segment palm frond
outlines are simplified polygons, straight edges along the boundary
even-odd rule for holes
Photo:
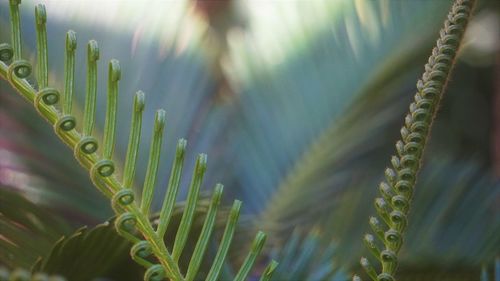
[[[361,258],[361,264],[372,280],[394,280],[398,262],[397,256],[403,242],[403,234],[408,226],[408,214],[417,176],[422,164],[423,153],[436,113],[453,65],[475,1],[457,0],[453,5],[441,31],[440,36],[426,66],[422,79],[417,82],[417,93],[408,113],[405,118],[405,124],[401,130],[402,139],[396,143],[396,150],[398,155],[391,158],[392,168],[387,168],[385,172],[386,181],[381,182],[379,189],[381,197],[375,199],[375,206],[379,219],[375,217],[370,217],[370,225],[374,234],[367,234],[364,238],[365,245],[381,264],[381,273],[377,272],[366,258]],[[384,245],[383,251],[378,247],[375,237]]]
[[[136,202],[135,195],[130,186],[125,186],[117,177],[115,163],[112,159],[115,138],[117,93],[121,72],[118,61],[112,59],[109,64],[107,102],[104,139],[101,147],[93,133],[95,121],[97,86],[97,62],[99,58],[99,49],[96,41],[90,40],[87,46],[87,87],[83,123],[79,131],[76,126],[78,120],[67,111],[71,106],[67,101],[60,111],[56,106],[61,99],[72,100],[74,83],[72,75],[66,75],[66,90],[63,96],[54,88],[48,87],[48,69],[46,23],[47,18],[44,5],[38,5],[35,10],[37,33],[37,59],[38,91],[26,79],[31,75],[31,64],[22,58],[19,10],[20,0],[11,0],[9,4],[11,17],[11,36],[12,48],[4,43],[1,54],[0,73],[3,79],[8,80],[16,91],[34,105],[39,114],[50,123],[61,140],[74,150],[74,155],[83,167],[87,169],[94,184],[105,196],[112,200],[113,208],[118,216],[115,222],[115,227],[119,234],[135,244],[131,251],[132,259],[147,268],[144,277],[147,281],[168,278],[176,280],[192,280],[196,275],[214,225],[212,218],[217,210],[222,192],[222,185],[218,184],[215,189],[203,231],[199,238],[187,272],[181,272],[178,262],[183,251],[192,225],[199,192],[207,164],[206,155],[202,154],[198,156],[189,189],[187,203],[176,235],[172,253],[167,249],[163,237],[165,229],[169,226],[170,216],[179,185],[176,175],[181,172],[186,148],[186,141],[182,139],[178,142],[175,159],[172,169],[172,181],[160,213],[158,229],[154,229],[149,219],[152,198],[157,177],[158,164],[165,122],[165,111],[159,109],[156,113],[147,170],[140,203]],[[218,250],[206,280],[217,280],[231,243],[240,212],[241,202],[236,200],[229,214],[229,218]],[[263,246],[265,235],[260,231],[254,239],[253,246],[235,278],[244,281]],[[67,66],[66,73],[72,73],[75,66],[72,62],[77,39],[71,31],[67,33],[66,56]],[[143,94],[139,91],[135,97],[133,111],[133,121],[141,114],[145,103]],[[129,152],[136,154],[139,144],[136,138],[132,137]],[[135,165],[135,157],[127,155],[128,167]],[[126,177],[134,178],[134,170],[128,168]],[[132,131],[139,131],[140,122],[133,123]],[[140,238],[134,234],[134,228],[141,233]],[[154,261],[149,260],[150,255],[155,257]]]

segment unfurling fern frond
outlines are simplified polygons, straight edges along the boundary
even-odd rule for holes
[[[420,169],[424,150],[431,128],[432,122],[435,116],[452,68],[474,4],[476,0],[456,0],[445,22],[436,45],[433,49],[421,79],[417,83],[417,91],[414,102],[411,103],[401,133],[402,138],[396,144],[397,156],[393,156],[391,160],[392,168],[387,168],[385,172],[386,181],[382,182],[379,187],[381,197],[375,199],[375,207],[379,218],[371,217],[369,223],[375,235],[365,234],[364,243],[370,251],[381,264],[381,274],[375,269],[365,257],[361,258],[361,265],[372,280],[385,281],[395,280],[394,276],[397,266],[397,255],[403,243],[403,234],[408,224],[407,217],[418,173]],[[382,243],[384,249],[380,249],[377,239]],[[354,276],[352,280],[361,280],[358,276]]]
[[[165,111],[161,110],[156,111],[153,135],[146,175],[140,203],[135,197],[132,187],[141,134],[142,114],[145,104],[144,94],[140,91],[136,93],[134,101],[130,135],[122,180],[118,179],[115,172],[116,168],[113,159],[117,108],[118,86],[121,72],[118,60],[111,60],[109,64],[106,116],[102,146],[92,134],[94,129],[95,122],[97,87],[97,62],[99,58],[99,49],[96,41],[92,40],[87,45],[87,85],[83,121],[80,132],[76,128],[77,120],[71,113],[74,85],[76,34],[72,31],[67,32],[65,59],[65,89],[63,95],[48,85],[48,61],[45,6],[39,5],[35,8],[37,40],[37,88],[25,79],[30,76],[32,69],[29,62],[22,59],[20,18],[19,9],[20,0],[10,0],[9,4],[11,17],[12,46],[4,43],[0,45],[0,76],[7,81],[24,97],[34,105],[39,114],[50,123],[61,140],[74,150],[74,156],[82,166],[89,170],[94,185],[106,196],[111,199],[113,208],[117,215],[115,225],[117,232],[135,244],[130,253],[135,261],[147,268],[144,280],[161,280],[167,278],[174,280],[192,280],[196,278],[215,226],[215,219],[223,188],[220,184],[216,185],[201,233],[198,239],[186,271],[183,273],[178,263],[185,247],[192,225],[201,185],[206,168],[207,159],[204,153],[198,156],[189,189],[187,201],[172,249],[167,249],[163,237],[167,231],[179,188],[187,141],[181,139],[178,143],[169,183],[156,229],[150,221],[150,211],[159,163],[160,151],[165,123]],[[219,276],[229,250],[239,216],[241,201],[235,201],[233,205],[217,252],[206,280],[217,280]],[[251,249],[234,280],[245,280],[263,246],[266,236],[260,231],[254,239]],[[261,277],[267,281],[276,265],[273,261]],[[62,106],[56,106],[62,99]]]

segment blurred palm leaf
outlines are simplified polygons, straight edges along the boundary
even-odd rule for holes
[[[416,204],[410,215],[411,222],[401,256],[402,262],[408,261],[421,265],[432,262],[432,266],[456,264],[462,264],[470,266],[478,266],[482,263],[493,259],[498,252],[500,224],[500,218],[498,214],[498,201],[500,197],[500,182],[494,179],[473,159],[447,159],[446,156],[437,155],[428,165],[424,172],[414,199]]]
[[[272,280],[323,280],[340,281],[349,279],[348,275],[344,271],[341,267],[342,261],[334,261],[336,248],[333,243],[323,248],[320,238],[320,230],[316,229],[304,235],[303,236],[297,228],[292,234],[289,240],[283,245],[272,250],[270,256],[276,260],[281,262],[273,275]]]
[[[330,142],[332,138],[322,138],[326,143],[318,143],[317,139],[338,123],[339,119],[352,110],[352,106],[364,98],[372,99],[375,94],[365,90],[369,83],[375,84],[379,81],[390,81],[388,75],[397,74],[405,68],[404,62],[412,59],[412,52],[426,46],[426,35],[433,37],[437,32],[449,3],[445,1],[327,1],[317,5],[317,10],[325,10],[331,13],[324,25],[314,31],[307,29],[307,22],[299,24],[298,39],[261,46],[257,44],[259,40],[250,36],[236,47],[245,48],[243,54],[234,53],[236,64],[235,79],[245,78],[240,99],[235,110],[237,114],[228,134],[235,140],[228,144],[234,155],[247,155],[234,158],[234,173],[245,198],[249,198],[253,210],[262,210],[267,205],[272,206],[282,199],[284,192],[292,196],[297,188],[307,189],[301,184],[289,189],[287,185],[311,171],[319,171],[324,162],[312,159],[302,164],[315,145],[326,150],[326,145],[333,147],[329,151],[342,149]],[[272,59],[273,47],[289,55],[277,62],[268,62],[266,58]],[[393,64],[402,67],[391,72],[383,72]],[[297,12],[309,5],[297,4]],[[326,176],[316,180],[327,182]],[[314,182],[308,182],[308,187],[315,186]],[[304,48],[296,48],[297,44],[303,44]],[[345,126],[352,126],[347,121]],[[258,41],[254,45],[251,40]],[[433,35],[429,30],[435,30]]]
[[[22,267],[23,268],[30,268],[37,258],[49,252],[53,244],[63,235],[68,234],[71,228],[60,217],[33,203],[16,193],[11,189],[5,186],[0,186],[0,264],[3,264],[10,268]]]
[[[140,280],[144,270],[131,259],[129,254],[131,243],[116,233],[112,221],[108,221],[90,229],[83,227],[67,237],[63,237],[57,241],[51,251],[47,253],[45,258],[39,258],[33,268],[33,272],[43,272],[51,274],[57,274],[63,276],[69,280],[93,280],[97,278],[105,278],[111,280]]]

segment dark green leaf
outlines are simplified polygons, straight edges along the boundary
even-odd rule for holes
[[[63,221],[60,217],[33,203],[11,189],[4,186],[0,186],[0,264],[4,264],[11,268],[19,267],[28,268],[34,263],[38,256],[44,255],[49,252],[54,242],[63,235],[67,234],[70,230],[70,226]]]
[[[48,256],[37,261],[33,269],[35,272],[39,271],[51,274],[58,274],[64,276],[69,280],[91,280],[95,278],[104,278],[114,280],[141,280],[143,273],[143,269],[132,261],[129,254],[131,244],[126,240],[117,234],[114,228],[113,221],[109,221],[90,229],[83,227],[78,230],[70,236],[61,238],[54,246]]]

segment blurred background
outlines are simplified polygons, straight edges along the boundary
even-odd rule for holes
[[[404,116],[415,92],[415,83],[420,76],[452,1],[339,0],[225,1],[180,0],[170,1],[99,1],[23,0],[21,11],[25,57],[35,64],[35,42],[34,4],[46,4],[48,24],[50,84],[63,89],[64,40],[67,29],[76,31],[78,39],[76,79],[76,103],[73,108],[77,115],[83,111],[86,67],[86,43],[95,38],[100,46],[97,136],[101,135],[104,122],[107,62],[114,57],[120,61],[122,72],[120,87],[116,160],[123,163],[128,139],[133,95],[139,89],[147,94],[137,180],[139,190],[144,177],[154,114],[161,107],[168,113],[155,205],[159,210],[167,183],[177,139],[186,138],[189,142],[181,198],[185,198],[196,154],[208,153],[208,169],[203,189],[207,194],[218,181],[224,184],[226,205],[236,198],[244,202],[244,230],[239,233],[241,241],[251,241],[256,229],[263,229],[269,236],[266,252],[269,257],[283,257],[285,253],[296,258],[282,264],[281,278],[292,280],[285,268],[296,268],[305,250],[312,250],[310,262],[294,274],[304,279],[323,279],[323,271],[342,280],[358,267],[359,256],[366,254],[362,241],[385,168],[389,164]],[[400,280],[477,280],[481,265],[492,264],[500,248],[500,32],[500,4],[494,0],[480,0],[467,33],[445,97],[440,107],[415,193],[409,228],[401,254]],[[59,221],[43,244],[33,245],[33,252],[43,254],[59,234],[67,234],[80,225],[94,225],[113,216],[108,201],[91,184],[87,174],[73,158],[72,152],[59,141],[51,129],[22,98],[15,94],[6,82],[0,80],[0,188],[5,192],[18,194]],[[10,42],[8,1],[0,3],[0,41]],[[239,251],[233,253],[236,261]]]

